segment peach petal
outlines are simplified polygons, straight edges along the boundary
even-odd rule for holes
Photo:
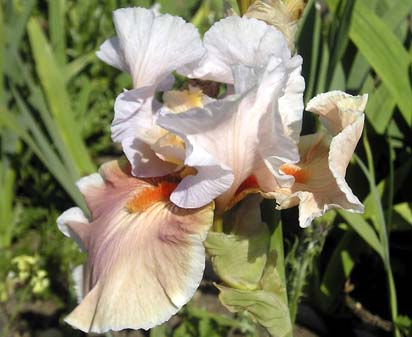
[[[92,217],[87,247],[88,259],[84,271],[77,270],[76,275],[77,283],[83,279],[83,284],[77,287],[77,294],[85,294],[81,302],[66,319],[68,323],[86,332],[100,333],[111,330],[134,329],[148,329],[165,321],[178,311],[192,296],[201,281],[205,262],[205,252],[203,243],[213,220],[213,203],[199,209],[187,210],[176,207],[168,201],[155,201],[151,206],[135,212],[127,209],[127,202],[139,193],[143,193],[149,188],[153,189],[157,180],[140,180],[130,175],[130,166],[117,162],[111,162],[102,166],[100,174],[104,181],[104,185],[88,184],[80,184],[91,211]],[[70,217],[62,216],[59,222],[66,224]],[[96,182],[95,176],[90,179],[85,178],[82,182]]]

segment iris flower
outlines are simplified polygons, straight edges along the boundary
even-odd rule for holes
[[[120,94],[115,101],[115,115],[111,128],[113,140],[121,144],[128,161],[115,161],[104,165],[99,172],[82,179],[77,183],[90,211],[90,219],[78,208],[70,208],[58,218],[58,225],[64,234],[75,239],[88,256],[86,265],[76,269],[75,276],[80,303],[65,321],[84,331],[100,332],[129,328],[148,329],[165,321],[187,303],[200,283],[205,265],[205,252],[203,244],[215,216],[220,216],[249,193],[260,193],[266,197],[277,198],[282,209],[300,201],[303,226],[324,211],[339,196],[337,203],[343,207],[360,211],[359,203],[344,182],[344,172],[362,128],[364,101],[338,93],[316,97],[307,108],[320,115],[331,135],[300,138],[303,107],[304,80],[301,75],[302,58],[291,53],[284,35],[275,28],[254,18],[230,16],[214,24],[201,40],[195,27],[180,18],[168,15],[156,15],[153,11],[140,8],[128,8],[115,11],[113,16],[117,35],[103,43],[97,54],[103,61],[131,75],[133,88]],[[190,86],[184,90],[173,90],[173,71],[193,79],[217,82],[226,86],[227,93],[220,97],[208,97],[199,86]],[[339,192],[322,199],[318,210],[312,206],[318,201],[316,175],[311,173],[310,168],[324,167],[330,144],[328,185],[320,188],[338,187]],[[342,162],[336,159],[341,144],[348,146]],[[300,181],[300,171],[307,179]]]

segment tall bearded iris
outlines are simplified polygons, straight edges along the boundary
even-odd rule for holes
[[[265,197],[277,198],[282,209],[300,201],[306,206],[308,198],[317,203],[315,183],[299,186],[299,172],[309,172],[305,167],[323,161],[330,145],[331,152],[336,153],[336,144],[356,134],[357,139],[349,144],[342,167],[337,163],[329,168],[330,185],[337,186],[352,204],[356,204],[343,185],[346,165],[360,135],[363,103],[354,103],[354,115],[341,109],[342,105],[333,97],[325,97],[338,108],[314,102],[309,109],[321,115],[326,124],[336,126],[331,133],[332,141],[322,146],[323,140],[300,138],[303,104],[304,79],[300,76],[302,61],[300,56],[292,55],[284,34],[262,21],[245,17],[228,17],[214,24],[201,40],[195,28],[180,18],[167,15],[155,15],[152,11],[140,8],[129,8],[114,11],[114,20],[117,36],[104,42],[97,54],[105,62],[132,75],[133,88],[122,93],[116,98],[114,119],[111,127],[113,140],[121,144],[128,161],[115,161],[104,165],[99,172],[80,180],[78,186],[85,198],[91,215],[89,220],[78,207],[70,209],[59,216],[58,225],[64,234],[74,238],[88,255],[87,264],[75,272],[80,304],[65,320],[83,331],[101,332],[127,328],[148,329],[165,321],[190,299],[201,280],[205,262],[204,241],[216,215],[220,216],[249,193],[260,193]],[[227,93],[220,97],[208,97],[200,86],[192,85],[183,90],[173,90],[173,71],[198,81],[213,81],[226,86]],[[322,212],[317,209],[305,207],[303,225]],[[333,194],[322,199],[325,205],[333,203]],[[336,120],[342,121],[340,128],[335,125]],[[341,202],[342,208],[350,204]]]

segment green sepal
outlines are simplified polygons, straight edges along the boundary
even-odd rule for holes
[[[260,203],[261,197],[249,197],[224,217],[224,228],[227,232],[210,232],[205,243],[206,248],[212,262],[214,270],[222,281],[222,285],[214,284],[220,291],[219,298],[222,304],[231,312],[248,312],[256,322],[263,326],[272,336],[277,337],[292,336],[292,327],[286,297],[286,290],[277,269],[278,251],[279,247],[271,248],[271,234],[268,227],[261,219]]]

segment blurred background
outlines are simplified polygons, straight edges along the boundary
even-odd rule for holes
[[[59,232],[55,222],[59,213],[76,204],[83,208],[84,202],[74,184],[80,177],[94,172],[101,163],[121,155],[121,149],[110,141],[110,131],[114,100],[124,88],[131,88],[130,77],[96,59],[95,52],[105,39],[114,35],[111,14],[115,8],[131,6],[156,7],[162,12],[178,15],[195,24],[202,34],[231,7],[237,8],[236,1],[210,0],[151,1],[95,0],[0,0],[0,208],[0,336],[27,336],[56,337],[85,335],[64,323],[62,318],[77,305],[70,271],[85,260],[74,243]],[[305,102],[318,93],[338,89],[353,94],[369,93],[365,130],[347,174],[349,184],[367,207],[364,215],[341,212],[330,212],[305,230],[298,228],[296,209],[282,213],[284,227],[289,301],[293,318],[298,323],[295,336],[412,336],[412,176],[411,172],[412,114],[411,63],[412,59],[412,0],[309,0],[298,28],[297,51],[304,59],[303,75],[306,81]],[[167,324],[148,332],[121,332],[106,336],[196,337],[239,336],[266,336],[253,323],[248,314],[233,316],[219,304],[208,272],[200,289],[191,302]],[[313,132],[318,126],[310,113],[305,113],[303,133]]]

